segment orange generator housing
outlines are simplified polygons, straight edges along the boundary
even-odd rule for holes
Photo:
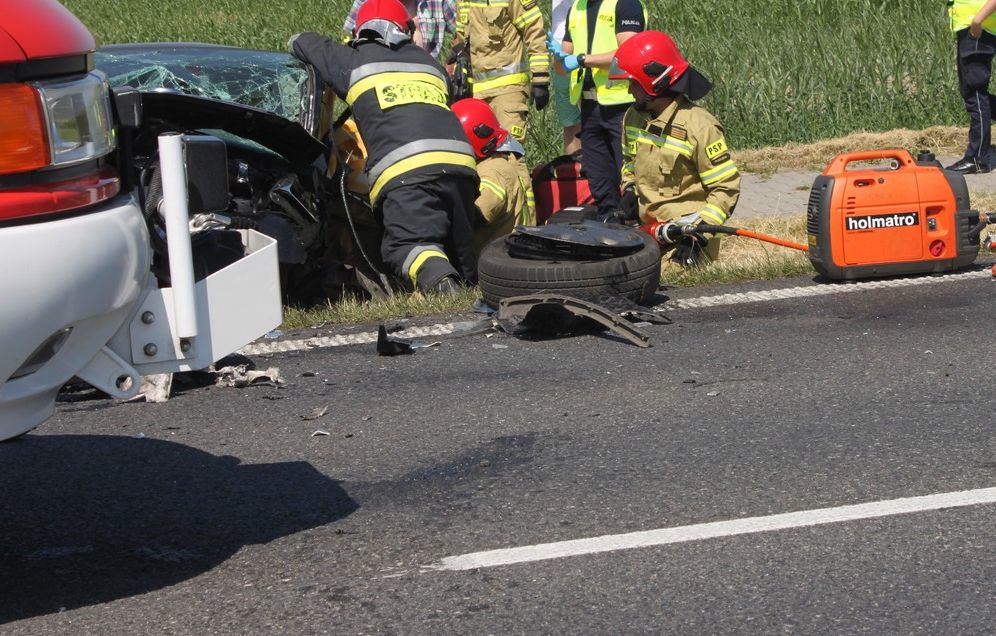
[[[945,272],[967,266],[975,260],[979,250],[978,236],[971,233],[979,221],[979,214],[970,209],[968,189],[963,175],[943,169],[932,153],[922,151],[915,160],[906,149],[842,153],[834,158],[827,168],[814,182],[807,208],[808,255],[815,269],[827,278],[841,280],[905,274]],[[848,167],[855,162],[889,162],[885,165]]]

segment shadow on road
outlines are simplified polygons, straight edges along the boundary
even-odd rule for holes
[[[208,571],[248,544],[260,544],[346,517],[359,507],[336,481],[328,478],[303,461],[245,466],[232,456],[216,456],[182,444],[167,441],[106,436],[31,436],[0,446],[0,623],[118,599],[171,585]]]

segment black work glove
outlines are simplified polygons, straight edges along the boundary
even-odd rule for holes
[[[467,52],[467,41],[462,41],[452,47],[450,54],[445,63],[448,64],[455,64],[458,58],[466,54]]]
[[[624,220],[629,221],[635,221],[639,219],[639,212],[638,197],[635,184],[630,184],[623,190],[620,204],[621,210],[624,215]]]
[[[620,209],[615,209],[599,215],[598,220],[606,224],[619,224],[621,225],[626,223],[626,213]]]
[[[702,233],[694,233],[693,235],[684,237],[678,241],[677,245],[669,259],[684,266],[692,266],[706,263],[708,260],[703,251],[708,243],[708,239]]]
[[[534,84],[531,88],[531,95],[534,106],[537,110],[542,110],[547,106],[550,97],[548,85],[544,84]]]

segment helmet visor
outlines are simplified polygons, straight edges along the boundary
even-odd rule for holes
[[[617,57],[613,57],[611,61],[607,80],[606,81],[606,87],[611,88],[622,85],[627,87],[631,76],[628,72],[623,70],[619,65]]]

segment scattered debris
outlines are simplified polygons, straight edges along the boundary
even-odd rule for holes
[[[316,377],[317,373],[313,371],[305,371],[300,374],[300,377]]]
[[[494,343],[496,344],[492,344],[492,348],[497,349],[508,349],[508,345],[500,344]]]
[[[411,345],[413,349],[426,348],[435,347],[441,345],[441,341],[436,341],[429,343],[424,343],[416,341],[412,341]]]
[[[266,339],[276,339],[283,336],[284,334],[281,330],[276,329],[266,333],[263,337]]]
[[[276,386],[283,383],[278,367],[270,367],[262,371],[251,369],[246,365],[236,365],[223,367],[216,369],[216,385],[224,387],[244,388],[250,386]]]
[[[318,419],[326,415],[329,410],[329,405],[324,406],[319,408],[315,408],[310,414],[301,416],[301,420],[311,420]]]
[[[621,316],[637,326],[644,326],[644,323],[664,325],[674,322],[669,316],[640,305],[624,296],[618,295],[601,295],[595,303],[600,307]]]
[[[173,379],[173,373],[166,373],[142,376],[138,395],[126,401],[131,402],[142,400],[149,403],[163,403],[169,400],[171,394]]]
[[[714,397],[719,395],[719,392],[717,391],[711,391],[706,394],[706,395],[710,397]]]
[[[321,436],[330,436],[331,434],[327,431],[319,429],[314,431],[311,435],[312,437]]]
[[[532,332],[548,336],[566,336],[606,329],[640,347],[651,347],[649,336],[612,312],[597,304],[568,296],[548,294],[535,294],[505,298],[500,301],[497,316],[498,325],[506,332],[515,335]]]
[[[392,336],[388,336],[387,330],[383,324],[378,327],[378,338],[376,347],[378,355],[387,356],[405,355],[415,353],[410,340],[400,338]]]

